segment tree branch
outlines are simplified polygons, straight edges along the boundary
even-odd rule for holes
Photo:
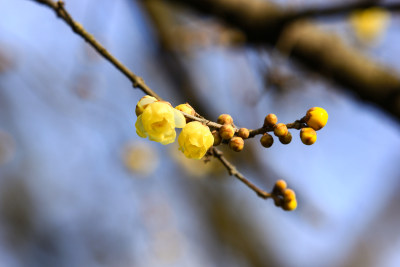
[[[129,79],[132,81],[134,87],[142,90],[143,92],[156,98],[162,100],[156,93],[147,86],[142,78],[136,75],[119,61],[111,54],[89,33],[83,28],[83,26],[76,22],[66,10],[62,1],[54,2],[50,0],[31,0],[46,5],[55,11],[57,15],[67,23],[75,33],[79,35],[87,42],[107,60],[111,63]],[[210,150],[213,156],[217,158],[227,169],[230,175],[233,175],[255,192],[256,192],[259,197],[265,198],[276,197],[259,188],[253,184],[238,171],[235,166],[226,159],[221,151],[212,146]],[[203,118],[199,118],[186,114],[184,115],[192,119],[206,121],[210,126],[216,124]]]
[[[379,105],[384,110],[390,113],[400,120],[400,78],[397,74],[369,59],[354,48],[347,45],[336,36],[331,33],[322,30],[313,24],[297,18],[310,16],[318,11],[309,12],[305,11],[298,13],[292,10],[285,10],[268,1],[250,0],[169,0],[184,4],[206,14],[211,14],[221,19],[229,24],[242,30],[246,35],[248,42],[255,44],[265,44],[274,45],[279,41],[277,48],[284,53],[288,53],[310,68],[322,74],[343,86],[355,92],[362,98]],[[327,14],[336,10],[332,9],[324,12]],[[343,10],[342,7],[335,11]],[[360,4],[360,7],[366,6]]]

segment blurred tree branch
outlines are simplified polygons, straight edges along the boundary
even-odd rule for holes
[[[231,25],[240,29],[246,34],[247,42],[255,44],[263,44],[276,45],[277,49],[284,53],[288,53],[310,68],[333,80],[348,89],[355,92],[362,98],[379,105],[384,110],[390,113],[400,120],[400,80],[399,75],[366,57],[356,49],[345,44],[339,37],[320,29],[312,23],[301,18],[319,14],[331,14],[346,11],[357,8],[371,6],[375,1],[365,1],[336,8],[304,11],[298,12],[284,9],[271,2],[256,0],[169,0],[173,2],[181,3],[204,13],[214,15]],[[398,10],[400,5],[392,4],[387,6]]]

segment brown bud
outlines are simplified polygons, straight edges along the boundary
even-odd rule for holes
[[[218,131],[214,130],[213,132],[212,130],[212,134],[214,138],[214,141],[213,146],[218,146],[220,144],[222,140],[221,136],[220,136]]]
[[[279,139],[281,143],[287,145],[285,144],[289,144],[292,140],[292,136],[290,132],[288,132],[287,135],[279,137]]]
[[[275,197],[273,198],[275,206],[279,207],[282,206],[283,202],[283,199],[278,197]]]
[[[244,139],[247,139],[249,136],[249,130],[246,128],[240,128],[238,132],[238,136]]]
[[[274,141],[273,137],[270,134],[266,133],[261,137],[260,141],[261,145],[267,148],[271,147]]]
[[[287,183],[283,180],[282,179],[277,181],[276,182],[273,189],[273,193],[282,195],[285,190],[287,187]]]
[[[282,123],[279,123],[274,126],[274,134],[278,137],[284,136],[288,134],[288,130],[286,125]]]
[[[273,126],[277,123],[278,119],[276,115],[271,113],[272,114],[269,114],[265,117],[264,122],[264,127]]]
[[[232,124],[233,122],[233,118],[228,114],[222,114],[218,117],[217,122],[218,123],[223,125],[226,124]]]
[[[232,137],[229,142],[229,146],[233,151],[238,152],[242,151],[244,146],[244,140],[240,137],[235,137],[237,136],[233,137]]]
[[[235,130],[233,128],[230,124],[225,124],[219,129],[219,133],[222,138],[227,140],[231,139],[234,135],[235,134]]]

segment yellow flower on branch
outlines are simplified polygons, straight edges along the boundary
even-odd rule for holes
[[[381,36],[385,31],[387,27],[390,18],[390,14],[384,9],[376,7],[372,7],[364,10],[359,10],[352,12],[350,19],[351,24],[354,29],[357,38],[364,42],[369,42],[373,41]]]
[[[214,140],[213,136],[210,131],[210,129],[206,126],[197,121],[192,121],[185,126],[180,134],[178,138],[179,148],[184,154],[188,158],[196,159],[200,159],[204,156],[207,151],[213,144]]]
[[[164,145],[174,142],[176,137],[175,127],[181,128],[185,126],[186,122],[184,117],[181,112],[173,108],[168,102],[162,101],[156,101],[145,105],[143,111],[138,117],[135,125],[137,134],[143,138],[149,137],[149,140],[158,142]],[[139,102],[137,106],[141,103]]]

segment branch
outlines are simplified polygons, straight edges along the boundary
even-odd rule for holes
[[[201,12],[214,15],[231,25],[240,29],[246,34],[247,41],[254,44],[268,44],[274,46],[279,41],[277,48],[284,53],[288,53],[310,68],[332,79],[339,84],[357,93],[361,98],[377,104],[384,110],[390,113],[400,120],[400,79],[397,74],[362,55],[358,50],[347,45],[341,41],[339,37],[320,29],[312,23],[298,19],[318,12],[304,12],[297,16],[295,11],[285,10],[268,1],[250,0],[169,0],[187,5]]]
[[[59,18],[63,19],[71,28],[75,33],[79,35],[107,60],[115,66],[120,71],[132,82],[134,87],[142,90],[146,94],[153,96],[160,100],[163,100],[156,93],[147,86],[142,78],[136,75],[113,56],[89,33],[78,23],[74,20],[64,7],[64,4],[61,0],[56,2],[49,0],[31,0],[47,6],[54,10]],[[240,173],[233,164],[228,161],[220,150],[214,147],[213,146],[210,150],[213,156],[220,160],[220,161],[227,169],[230,175],[233,175],[250,188],[257,193],[257,195],[265,199],[270,197],[276,198],[276,196],[265,191],[259,188],[253,184]],[[221,127],[221,125],[207,120],[203,118],[198,118],[184,113],[185,116],[192,119],[205,122],[208,125],[214,125],[216,127]]]
[[[147,86],[142,78],[136,75],[124,65],[110,53],[106,50],[104,46],[94,38],[94,36],[87,32],[80,23],[76,22],[66,10],[64,7],[64,2],[60,0],[61,1],[54,2],[50,0],[32,0],[47,6],[54,10],[58,17],[65,21],[71,28],[74,32],[80,36],[100,54],[112,64],[132,82],[134,88],[138,88],[148,95],[153,96],[161,101],[161,97],[156,94],[151,88]]]

